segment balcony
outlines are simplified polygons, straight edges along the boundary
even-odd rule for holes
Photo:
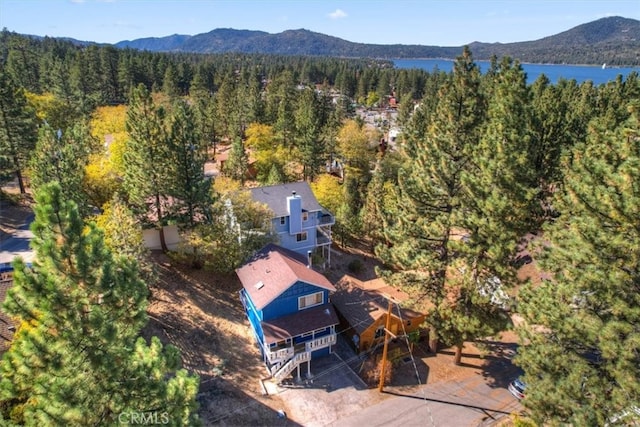
[[[322,232],[319,230],[317,230],[316,235],[316,245],[319,246],[330,244],[331,244],[332,240],[331,239],[327,234]]]
[[[302,352],[310,352],[325,348],[326,348],[337,343],[336,334],[332,334],[323,336],[313,339],[313,340],[300,343],[295,346],[276,348],[278,349],[271,349],[265,346],[265,353],[270,364],[276,365],[276,369],[280,367],[283,362]]]
[[[335,218],[332,214],[327,211],[322,211],[318,213],[317,222],[317,224],[322,226],[327,225],[333,225],[335,222]]]

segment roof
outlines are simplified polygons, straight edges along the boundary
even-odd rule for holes
[[[302,200],[302,209],[310,212],[324,210],[318,202],[308,183],[304,182],[298,182],[269,186],[253,188],[249,190],[254,201],[267,205],[270,210],[274,213],[274,217],[280,217],[289,215],[287,203],[287,197],[291,196],[293,192],[300,196]]]
[[[355,331],[359,334],[366,330],[377,320],[387,314],[389,298],[396,303],[408,300],[408,295],[401,291],[385,283],[383,279],[378,278],[364,282],[350,275],[344,275],[336,285],[336,291],[331,297],[332,302]],[[403,319],[411,319],[424,315],[416,311],[401,307],[401,315]],[[397,307],[392,309],[392,315],[398,317]]]
[[[271,344],[309,332],[336,325],[340,322],[332,304],[323,304],[323,305],[299,311],[290,315],[263,322],[262,327],[266,344]]]
[[[334,292],[335,288],[325,276],[312,268],[307,267],[307,261],[306,257],[283,247],[270,243],[254,255],[252,259],[240,268],[236,272],[246,291],[257,309],[261,310],[297,282],[301,281]]]

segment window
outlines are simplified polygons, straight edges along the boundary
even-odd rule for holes
[[[297,242],[306,241],[307,239],[307,232],[302,232],[297,234],[296,235],[296,240]]]
[[[299,310],[319,305],[323,303],[323,292],[318,292],[316,293],[299,297]]]
[[[308,212],[304,211],[303,213],[302,211],[302,221],[307,221],[308,219]]]
[[[280,217],[280,223],[281,225],[285,225],[286,223],[286,218],[287,217],[284,216]]]
[[[384,325],[383,327],[382,325],[378,327],[375,332],[375,339],[383,338],[385,336],[385,332]]]

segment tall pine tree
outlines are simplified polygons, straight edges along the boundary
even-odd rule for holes
[[[88,204],[88,199],[83,189],[83,183],[85,176],[85,170],[91,149],[91,136],[85,123],[79,122],[67,129],[55,129],[46,124],[40,128],[36,149],[30,159],[31,185],[34,191],[38,191],[43,186],[53,181],[57,181],[64,189],[67,198],[74,201],[78,206],[82,217],[87,216],[91,210]]]
[[[471,182],[476,193],[484,195],[491,191],[492,181],[469,180],[478,170],[472,159],[478,151],[484,133],[486,101],[481,90],[481,79],[479,69],[473,61],[469,50],[465,48],[462,55],[456,60],[453,73],[439,88],[436,101],[414,116],[403,145],[405,163],[398,173],[399,198],[397,217],[384,232],[387,245],[379,245],[377,251],[384,261],[396,271],[389,278],[406,288],[429,309],[428,315],[432,338],[439,337],[457,349],[455,362],[459,364],[463,342],[496,333],[506,325],[507,319],[496,303],[491,301],[494,280],[486,265],[480,265],[480,255],[487,256],[493,248],[485,247],[480,251],[479,243],[490,243],[501,230],[471,221],[474,212],[481,216],[483,209],[469,192]],[[435,351],[435,339],[430,343]]]
[[[17,178],[21,194],[27,193],[23,175],[31,153],[35,146],[37,135],[35,123],[35,114],[28,107],[24,93],[13,81],[4,66],[0,66],[0,182],[12,175]]]
[[[159,232],[161,246],[163,251],[168,251],[164,235],[164,229],[166,212],[166,200],[169,192],[168,187],[171,182],[170,177],[170,165],[175,159],[171,159],[165,126],[165,114],[164,109],[155,105],[150,93],[144,85],[139,85],[133,92],[127,115],[126,127],[129,135],[125,148],[124,158],[126,165],[124,177],[124,188],[128,195],[129,201],[138,215],[144,216],[148,215],[149,210],[154,211],[153,223]]]
[[[563,161],[564,185],[553,203],[560,216],[544,230],[546,243],[540,265],[553,277],[537,286],[529,286],[520,292],[519,311],[527,322],[519,330],[522,342],[515,362],[524,369],[527,392],[524,404],[540,424],[604,425],[612,418],[640,402],[640,188],[640,106],[636,101],[630,119],[613,130],[603,125],[607,120],[592,122],[587,141],[576,145]]]
[[[1,417],[15,424],[69,426],[114,425],[121,421],[121,414],[158,412],[165,415],[171,425],[190,425],[198,420],[194,412],[199,379],[178,368],[181,356],[173,346],[164,347],[155,336],[149,345],[138,335],[146,322],[147,286],[140,280],[137,264],[131,258],[115,257],[104,244],[103,234],[95,225],[83,223],[75,203],[66,199],[58,182],[43,185],[36,195],[36,217],[32,227],[34,238],[32,242],[36,255],[33,266],[28,266],[19,258],[14,264],[14,284],[8,293],[4,308],[21,323],[14,340],[1,363],[0,397],[3,410]]]

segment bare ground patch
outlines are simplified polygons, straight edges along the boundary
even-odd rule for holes
[[[202,270],[193,270],[188,266],[177,264],[162,253],[153,253],[153,258],[157,265],[159,276],[158,283],[152,287],[148,312],[150,320],[144,331],[144,337],[157,336],[165,343],[171,343],[181,350],[184,368],[200,376],[201,382],[198,399],[200,406],[199,413],[204,425],[270,425],[278,421],[276,410],[283,407],[279,396],[263,396],[259,380],[267,375],[252,336],[237,293],[241,286],[236,276],[221,276]]]

